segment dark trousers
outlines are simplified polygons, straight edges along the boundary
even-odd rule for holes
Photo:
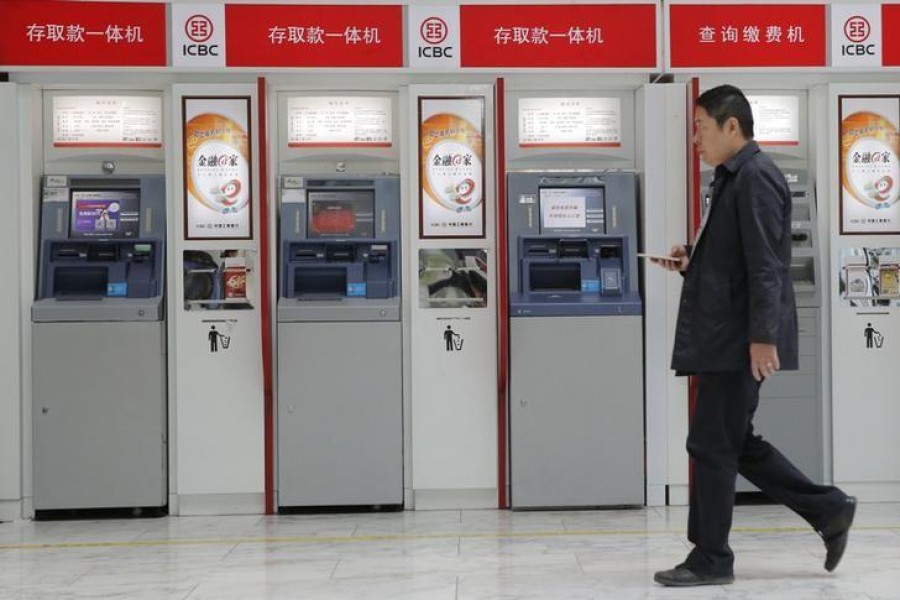
[[[774,447],[754,432],[752,420],[758,405],[760,384],[748,372],[702,373],[697,375],[698,390],[696,407],[690,423],[687,448],[693,462],[688,529],[688,538],[695,546],[685,563],[688,568],[699,573],[713,575],[733,574],[734,556],[728,544],[734,502],[736,476],[738,472],[774,500],[790,508],[818,530],[840,512],[847,496],[836,487],[815,484],[804,475]]]

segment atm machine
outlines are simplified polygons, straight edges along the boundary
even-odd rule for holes
[[[822,323],[821,258],[823,252],[819,240],[816,199],[807,169],[783,168],[792,195],[792,253],[790,269],[795,292],[798,320],[799,370],[779,372],[761,388],[760,405],[755,421],[756,427],[800,468],[812,480],[822,483],[824,479],[823,450]],[[756,490],[747,482],[739,481],[738,492],[746,488]]]
[[[512,508],[590,507],[644,504],[643,355],[642,301],[640,296],[636,253],[638,244],[637,179],[633,171],[539,172],[529,171],[508,174],[508,224],[510,336],[510,486]]]
[[[166,192],[164,176],[47,176],[43,180],[37,297],[32,307],[33,339],[34,506],[37,517],[54,511],[125,508],[164,511],[167,503],[166,372],[166,327],[164,307],[165,221]]]
[[[403,505],[402,450],[402,372],[400,258],[400,182],[398,176],[284,176],[281,181],[279,295],[277,310],[278,362],[278,503],[280,510],[329,507],[399,507]]]

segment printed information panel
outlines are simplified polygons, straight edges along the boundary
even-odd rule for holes
[[[61,147],[162,147],[162,101],[161,97],[121,96],[55,96],[52,103],[53,123],[53,146]]]
[[[289,147],[390,147],[392,143],[392,103],[389,97],[332,96],[290,97],[287,102]]]
[[[756,95],[746,97],[750,103],[754,121],[754,139],[761,145],[798,146],[800,141],[799,114],[799,97],[793,96]]]
[[[521,98],[519,102],[519,146],[524,148],[532,147],[621,147],[621,101],[617,98]]]

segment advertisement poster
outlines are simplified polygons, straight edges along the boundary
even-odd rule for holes
[[[484,183],[485,179],[484,150],[484,98],[474,97],[419,97],[420,238],[485,238]]]
[[[621,102],[619,98],[582,97],[584,98],[523,98],[519,100],[519,147],[598,147],[617,148],[621,146]]]
[[[900,234],[900,134],[897,129],[900,122],[900,96],[839,96],[840,143],[840,234]]]
[[[184,97],[183,112],[185,239],[250,239],[252,235],[252,197],[250,127],[250,97]]]
[[[162,98],[155,96],[55,96],[52,103],[53,127],[53,147],[83,147],[98,148],[121,147],[141,147],[158,148],[162,146]]]
[[[390,147],[392,143],[392,110],[391,97],[333,96],[309,96],[305,97],[292,97],[287,100],[288,126],[288,145],[293,148],[302,147]]]

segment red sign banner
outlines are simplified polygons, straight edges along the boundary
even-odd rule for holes
[[[226,59],[228,67],[403,67],[403,20],[402,5],[230,5],[226,7]]]
[[[825,67],[827,30],[825,6],[808,4],[678,4],[669,6],[669,54],[672,68],[735,67]]]
[[[900,66],[900,36],[892,34],[900,31],[900,4],[884,4],[881,6],[882,16],[882,58],[884,66]]]
[[[157,3],[128,3],[10,0],[4,0],[0,6],[0,66],[166,66],[166,5]]]
[[[460,5],[462,46],[461,67],[647,68],[657,68],[657,40],[656,7],[651,4],[610,4],[596,5],[549,4],[541,5]]]

